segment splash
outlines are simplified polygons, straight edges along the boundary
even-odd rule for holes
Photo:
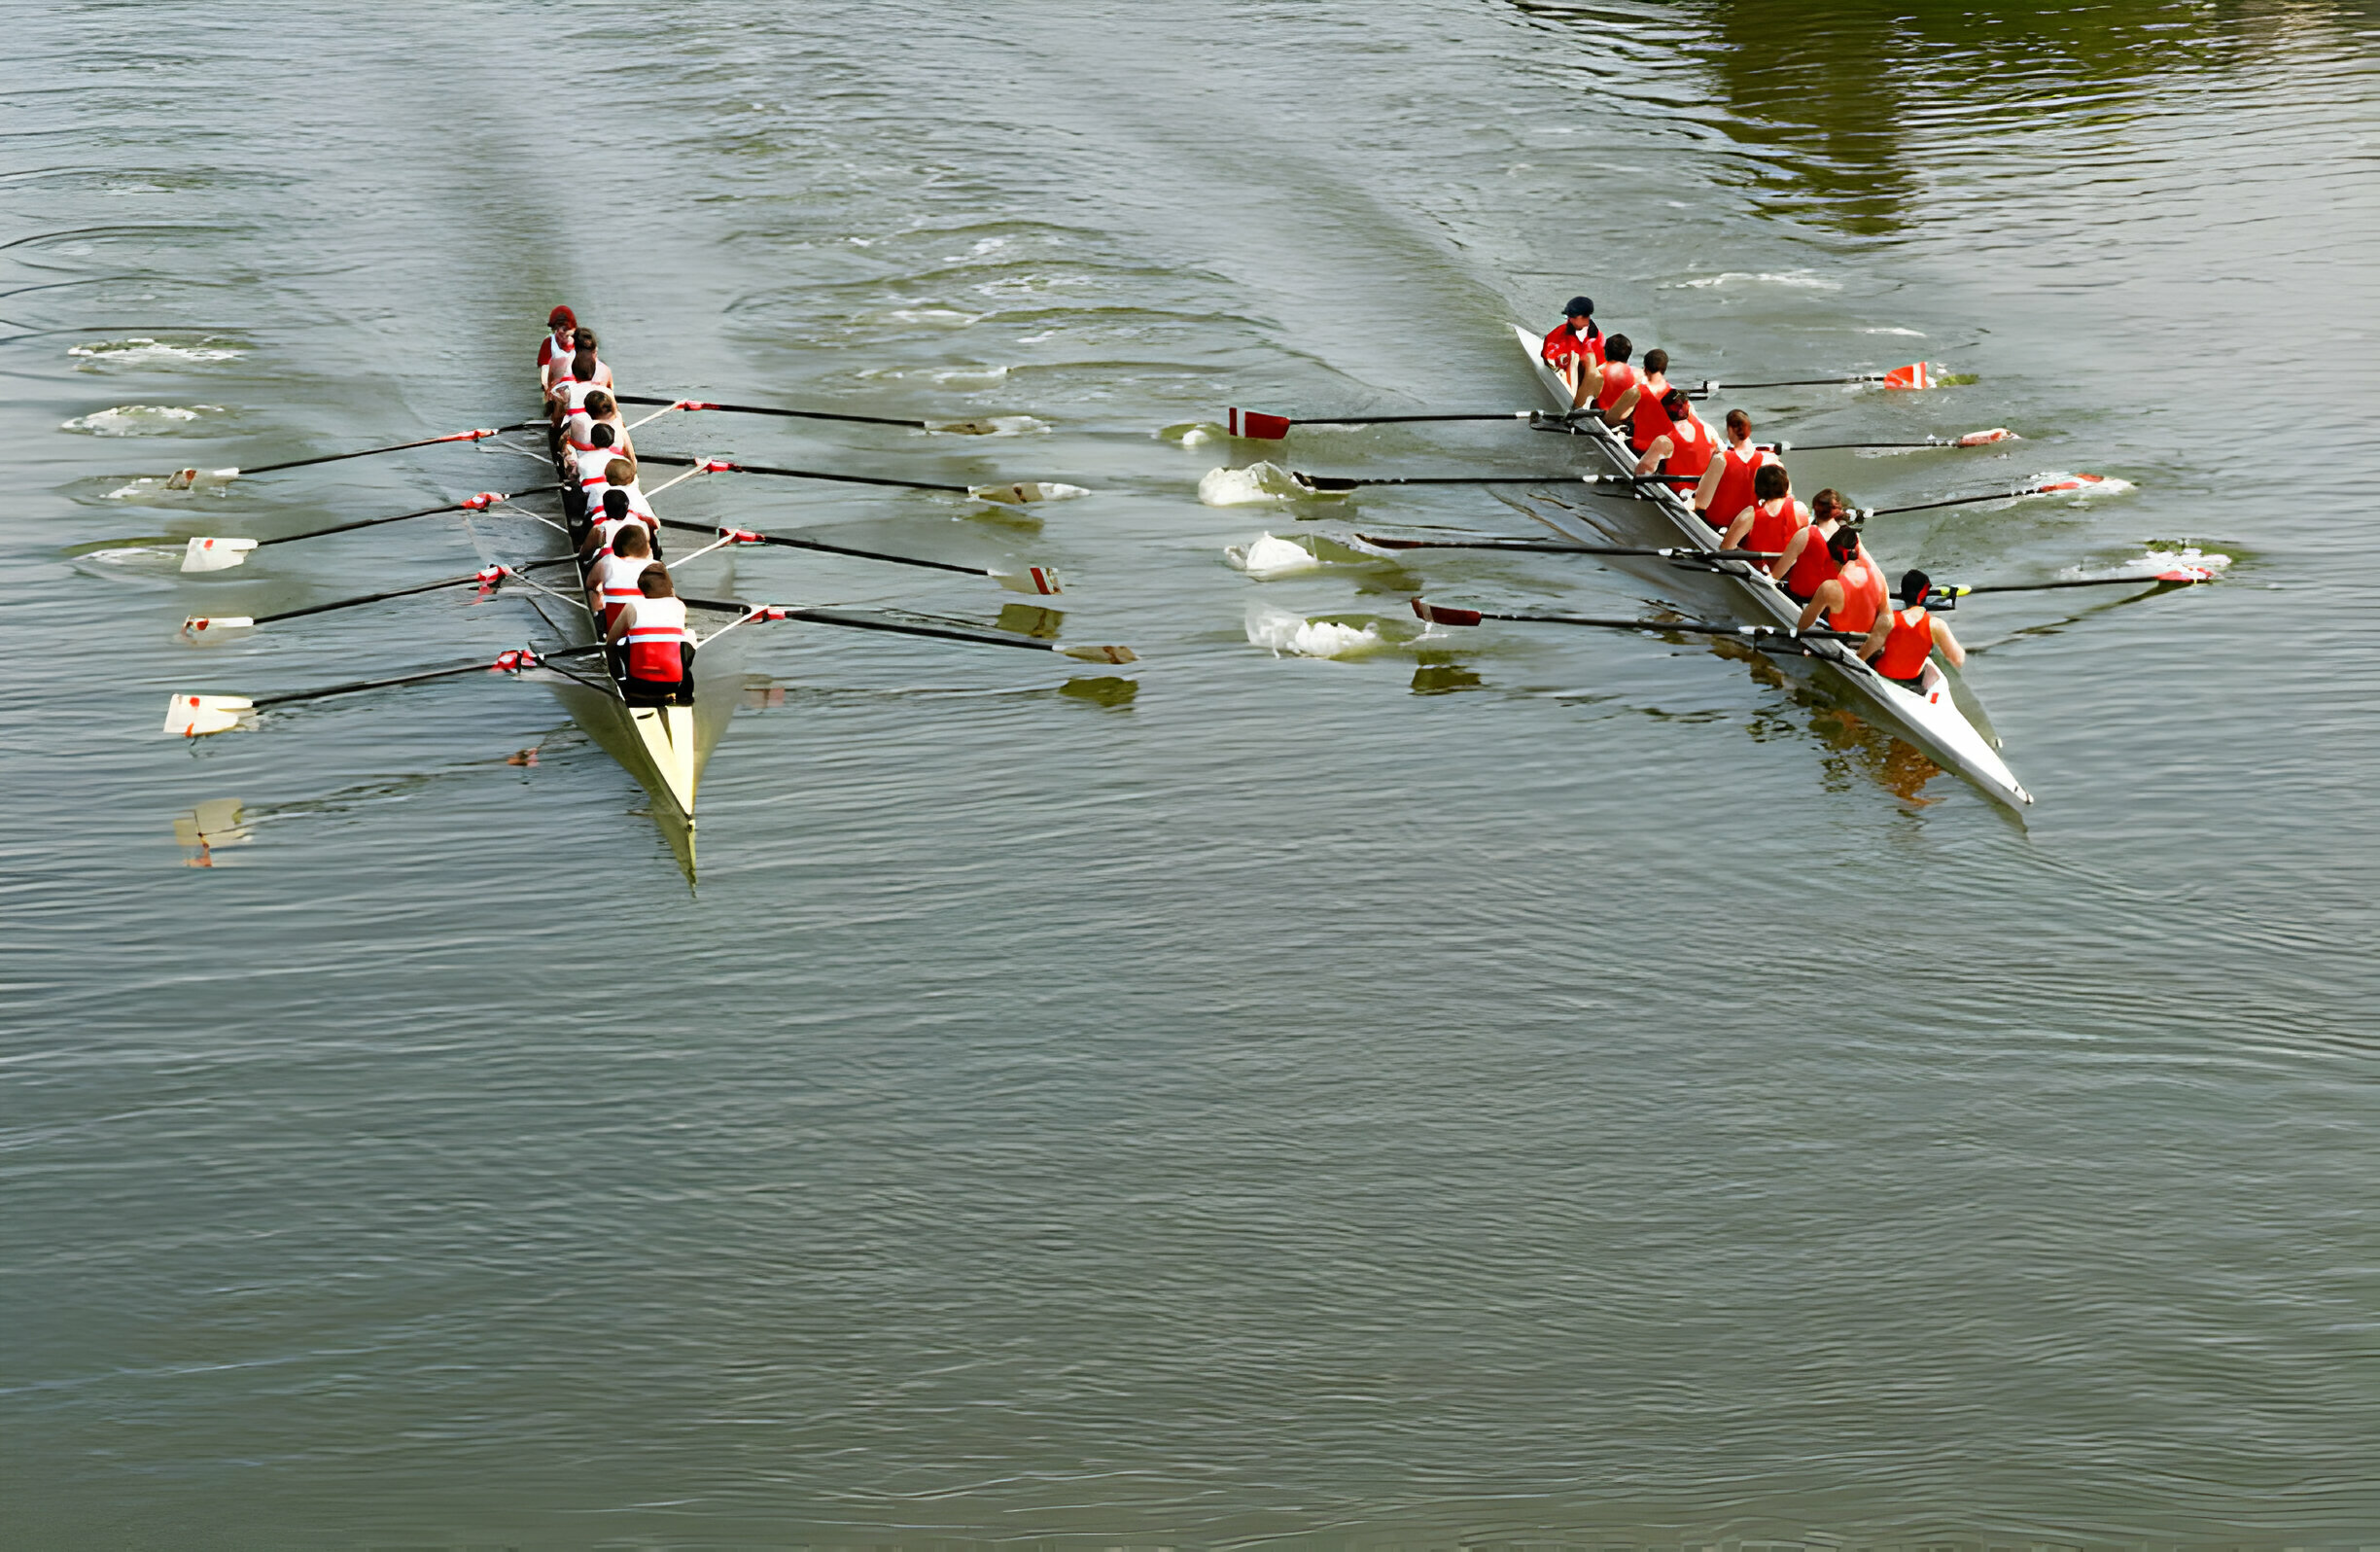
[[[1047,433],[1052,429],[1049,424],[1031,415],[1018,414],[982,417],[961,420],[927,422],[927,429],[937,433],[993,437],[1009,437]]]
[[[2137,488],[2133,482],[2118,477],[2068,472],[2046,472],[2035,476],[2029,483],[2033,494],[2072,497],[2078,500],[2128,492]]]
[[[1172,441],[1185,448],[1200,446],[1224,436],[1224,428],[1214,423],[1193,421],[1171,424],[1160,429],[1153,435],[1159,440]]]
[[[1731,272],[1662,284],[1659,289],[1706,289],[1741,283],[1766,284],[1796,288],[1837,291],[1842,289],[1842,283],[1818,276],[1805,269],[1786,272]]]
[[[1384,643],[1375,628],[1368,624],[1359,628],[1328,619],[1313,619],[1259,603],[1250,605],[1244,619],[1248,642],[1269,649],[1273,653],[1324,658],[1342,657],[1378,648]]]
[[[125,405],[70,419],[60,424],[63,430],[103,437],[128,437],[169,435],[199,419],[202,414],[223,412],[222,406],[204,405],[190,406]]]
[[[244,351],[209,339],[193,345],[178,345],[144,336],[69,347],[68,357],[80,359],[81,370],[118,366],[138,367],[209,363],[241,359]]]
[[[1298,482],[1290,472],[1269,462],[1260,461],[1243,469],[1217,468],[1208,472],[1199,482],[1199,499],[1203,504],[1219,507],[1283,503],[1313,498],[1317,493]]]
[[[2219,573],[2233,564],[2233,557],[2227,553],[2204,551],[2192,544],[2177,548],[2152,548],[2108,571],[2092,573],[2080,566],[2072,567],[2059,574],[2061,580],[2083,580],[2095,577],[2117,578],[2136,576],[2149,579],[2168,570],[2196,568]]]
[[[1228,563],[1257,580],[1264,581],[1321,569],[1322,562],[1317,556],[1295,542],[1276,537],[1267,532],[1245,547],[1227,546],[1224,554]]]

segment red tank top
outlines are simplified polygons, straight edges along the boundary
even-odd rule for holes
[[[1883,648],[1872,660],[1879,675],[1896,680],[1914,680],[1921,673],[1930,655],[1934,639],[1930,613],[1920,608],[1894,611],[1891,616],[1891,632]]]
[[[1697,486],[1715,455],[1716,440],[1708,427],[1689,408],[1687,421],[1670,424],[1663,433],[1672,442],[1672,451],[1662,465],[1661,476],[1681,494],[1689,493]]]
[[[1796,532],[1808,523],[1806,513],[1798,501],[1789,496],[1772,503],[1753,503],[1754,518],[1749,532],[1741,543],[1742,548],[1770,554],[1780,553]]]
[[[1635,367],[1623,363],[1607,363],[1599,369],[1603,385],[1593,401],[1593,407],[1599,411],[1609,410],[1629,388],[1641,382],[1642,376]]]
[[[1804,531],[1802,550],[1784,579],[1787,592],[1803,603],[1810,599],[1824,582],[1839,576],[1841,571],[1814,522]]]
[[[1671,423],[1657,395],[1648,387],[1643,387],[1630,413],[1629,440],[1634,450],[1641,454],[1660,437],[1668,433]],[[1661,392],[1668,391],[1665,385]]]
[[[1732,446],[1722,449],[1718,455],[1722,463],[1722,471],[1713,500],[1704,515],[1722,530],[1753,501],[1753,478],[1757,469],[1774,460],[1772,453],[1746,443],[1749,453],[1741,453]]]
[[[1844,595],[1844,603],[1828,613],[1829,627],[1864,635],[1872,629],[1887,601],[1887,591],[1882,574],[1866,551],[1863,545],[1852,563],[1836,575]]]

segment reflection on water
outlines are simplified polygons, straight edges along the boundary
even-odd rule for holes
[[[186,866],[210,867],[216,865],[215,850],[248,843],[253,837],[245,823],[243,803],[234,797],[203,801],[174,818],[174,829],[177,842],[184,850]]]
[[[1908,5],[1853,0],[1811,6],[1781,0],[1721,0],[1687,11],[1693,21],[1680,35],[1675,12],[1652,21],[1638,10],[1605,6],[1551,6],[1520,0],[1519,10],[1576,30],[1592,52],[1644,43],[1653,31],[1725,113],[1686,106],[1678,110],[1752,152],[1751,169],[1735,168],[1758,208],[1861,236],[1896,235],[1910,220],[1921,187],[1983,149],[1977,142],[2082,130],[2084,139],[2058,148],[2059,170],[2094,160],[2130,125],[2165,111],[2162,92],[2186,80],[2266,66],[2282,47],[2320,34],[2337,51],[2352,53],[2370,17],[2355,6],[2327,3],[2173,3],[2132,0],[2054,10],[2013,5]]]
[[[1120,676],[1099,676],[1070,679],[1059,688],[1057,693],[1067,698],[1080,700],[1107,709],[1130,709],[1134,704],[1138,688],[1138,681]]]

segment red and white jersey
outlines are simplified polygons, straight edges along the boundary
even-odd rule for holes
[[[641,597],[637,581],[654,562],[649,554],[631,557],[619,555],[609,548],[608,545],[588,572],[588,588],[598,594],[603,608],[602,628],[608,631],[623,608]]]
[[[607,481],[607,471],[610,464],[623,456],[616,447],[587,447],[582,449],[574,444],[571,453],[578,486],[592,504],[599,504]]]
[[[575,350],[575,326],[566,326],[551,333],[542,340],[538,358],[538,365],[542,374],[558,361],[566,365]]]
[[[599,559],[612,555],[612,541],[619,528],[631,522],[643,523],[650,533],[657,533],[657,527],[649,516],[632,511],[629,515],[615,521],[608,518],[599,518],[593,525],[598,547],[595,553]],[[650,557],[647,556],[647,563],[650,563]]]
[[[1581,334],[1566,320],[1545,335],[1541,345],[1541,358],[1574,383],[1581,367],[1590,370],[1603,366],[1602,338],[1599,329],[1591,321],[1585,334]]]
[[[693,644],[693,637],[685,626],[685,607],[682,599],[639,597],[625,607],[619,617],[627,623],[622,639],[627,648],[628,677],[652,683],[676,683],[683,677],[683,657],[680,647]]]

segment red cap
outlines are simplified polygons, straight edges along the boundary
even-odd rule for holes
[[[557,305],[548,313],[548,328],[567,323],[575,328],[577,323],[574,311],[567,305]]]

